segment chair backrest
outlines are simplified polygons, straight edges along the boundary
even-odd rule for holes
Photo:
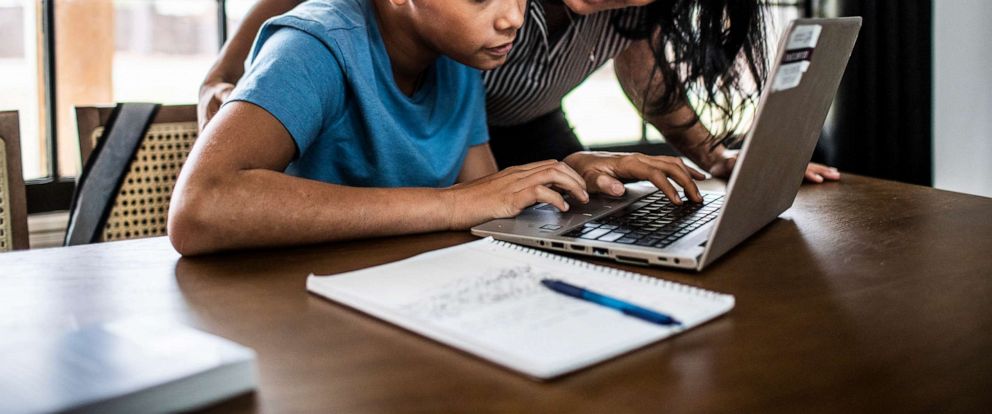
[[[98,241],[106,241],[130,239],[165,235],[170,199],[179,171],[186,159],[198,134],[195,104],[194,105],[162,106],[153,119],[129,165],[112,204]],[[81,155],[84,165],[101,137],[113,111],[113,106],[76,107],[77,125]]]
[[[15,110],[0,112],[0,252],[25,249],[29,247],[25,188],[22,176],[20,146],[20,138],[18,114]]]

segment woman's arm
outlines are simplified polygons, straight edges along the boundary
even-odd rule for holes
[[[173,194],[168,223],[170,241],[180,254],[193,255],[238,248],[303,244],[337,240],[466,228],[493,218],[510,217],[536,202],[548,202],[567,210],[561,195],[548,187],[565,189],[584,202],[587,198],[581,179],[563,164],[551,161],[516,167],[447,189],[407,188],[360,188],[336,185],[290,176],[282,172],[291,161],[296,151],[295,143],[281,123],[265,110],[246,102],[234,102],[225,106],[200,137],[183,168]],[[488,147],[479,147],[473,152],[488,151]]]
[[[710,134],[702,123],[697,121],[697,115],[687,103],[668,113],[659,113],[650,106],[664,92],[659,72],[654,71],[654,60],[653,53],[647,40],[640,40],[630,46],[615,59],[616,74],[624,92],[637,108],[643,108],[642,115],[646,121],[655,126],[672,146],[699,166],[717,177],[728,178],[736,161],[736,154],[728,150],[722,145],[711,147],[709,141]],[[838,180],[841,176],[835,168],[810,162],[803,177],[808,181],[820,183],[826,180]]]
[[[659,115],[650,104],[664,93],[659,73],[653,70],[654,64],[653,53],[647,40],[640,40],[630,46],[615,59],[615,68],[617,77],[624,92],[636,107],[640,109],[645,120],[655,126],[663,135],[668,143],[703,169],[709,170],[729,157],[723,145],[710,149],[708,143],[709,133],[703,125],[697,121],[696,114],[689,105],[683,105],[674,111]]]
[[[244,73],[244,64],[254,40],[262,24],[271,17],[285,13],[300,4],[304,0],[259,0],[250,10],[232,36],[223,47],[216,62],[212,66],[201,85],[199,93],[198,114],[200,130],[204,129],[209,120],[213,117]]]

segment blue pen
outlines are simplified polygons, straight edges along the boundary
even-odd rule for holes
[[[542,279],[541,283],[553,291],[573,297],[585,300],[607,307],[618,310],[627,315],[661,325],[677,325],[682,326],[681,322],[669,316],[659,312],[650,310],[622,300],[590,291],[586,289],[558,280],[552,279]]]

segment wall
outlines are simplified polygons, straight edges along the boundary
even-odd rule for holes
[[[992,0],[936,0],[934,4],[934,185],[938,188],[992,197]]]

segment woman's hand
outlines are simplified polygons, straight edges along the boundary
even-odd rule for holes
[[[456,230],[466,229],[492,219],[514,217],[531,205],[542,202],[553,205],[562,211],[567,211],[569,206],[560,193],[552,188],[568,192],[576,200],[584,204],[590,199],[582,179],[574,170],[564,163],[553,160],[549,160],[508,168],[493,174],[443,190],[442,194],[449,198],[450,213],[449,228]]]
[[[200,133],[202,132],[210,120],[214,117],[233,90],[235,86],[234,84],[222,81],[215,82],[205,82],[200,89],[199,101],[197,107],[197,115]]]
[[[625,188],[619,179],[649,180],[656,186],[675,204],[682,203],[677,191],[669,180],[676,182],[684,189],[687,197],[692,201],[701,202],[702,197],[694,180],[705,179],[705,174],[685,165],[681,158],[665,156],[650,156],[638,153],[589,152],[584,151],[569,155],[564,161],[582,176],[590,191],[616,196],[623,195]]]
[[[804,178],[806,182],[817,183],[822,183],[826,181],[838,181],[841,177],[839,171],[835,168],[821,164],[812,162],[808,164],[804,174]],[[737,155],[732,155],[713,165],[709,171],[714,177],[725,179],[729,178],[732,172],[737,159]]]
[[[807,165],[804,177],[807,182],[819,183],[823,183],[825,180],[836,181],[840,179],[840,173],[836,168],[812,162]]]

